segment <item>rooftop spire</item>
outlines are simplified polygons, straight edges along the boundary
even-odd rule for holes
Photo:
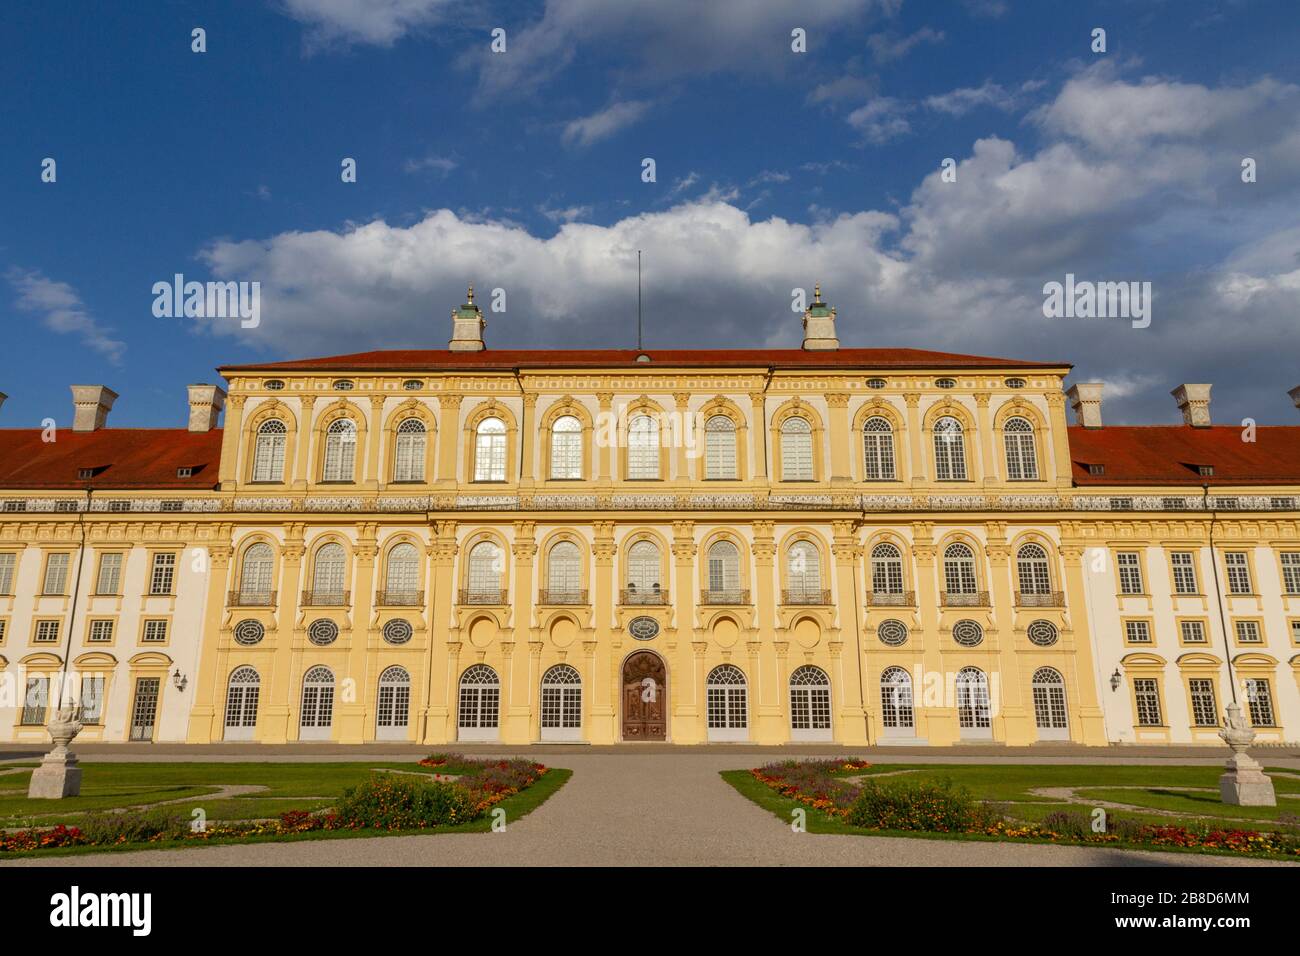
[[[806,350],[835,350],[840,347],[835,330],[835,321],[836,313],[834,307],[828,307],[821,297],[820,281],[815,285],[814,300],[805,311],[803,318],[804,338],[802,347]]]
[[[458,308],[452,310],[453,328],[448,348],[452,351],[480,351],[484,349],[483,332],[485,325],[481,310],[474,301],[474,292],[472,282],[467,287],[467,301]]]

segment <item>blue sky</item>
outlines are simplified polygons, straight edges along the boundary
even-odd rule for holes
[[[1285,390],[1300,383],[1295,336],[1300,320],[1300,17],[1293,2],[1095,2],[857,0],[480,3],[433,0],[243,0],[231,3],[11,3],[0,30],[4,147],[0,152],[0,316],[9,335],[0,370],[3,427],[71,419],[70,383],[106,383],[120,392],[115,425],[182,425],[187,382],[213,381],[217,364],[391,347],[444,347],[465,283],[507,290],[507,312],[488,315],[488,347],[625,346],[635,341],[635,249],[644,248],[647,347],[796,345],[800,333],[789,290],[822,281],[846,345],[917,347],[1075,362],[1078,379],[1107,382],[1107,421],[1176,421],[1170,389],[1183,381],[1213,381],[1215,421],[1294,422]],[[1045,319],[1041,286],[1068,273],[1099,281],[1151,281],[1155,296],[1150,329],[1121,320]],[[153,317],[151,287],[179,272],[188,278],[261,282],[262,324]],[[1257,160],[1257,182],[1241,183],[1241,158]],[[193,27],[207,30],[207,53],[190,52]],[[943,157],[957,161],[957,183],[938,179]],[[807,30],[807,53],[790,51],[792,28]],[[1106,29],[1107,52],[1090,51],[1092,28]],[[357,160],[357,182],[340,181],[343,158]],[[506,30],[506,53],[488,50],[495,27]],[[40,181],[44,158],[56,159],[57,182]],[[655,159],[657,182],[641,182],[643,158]]]

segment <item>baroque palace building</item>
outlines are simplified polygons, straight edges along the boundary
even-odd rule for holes
[[[1300,427],[1211,426],[1208,384],[1177,388],[1183,425],[1104,426],[1100,384],[1063,385],[1071,366],[902,349],[839,349],[834,311],[817,297],[805,314],[803,349],[503,351],[484,349],[482,314],[469,293],[447,350],[389,351],[221,368],[229,387],[191,385],[187,429],[107,428],[115,393],[103,386],[75,386],[72,429],[0,429],[0,740],[42,742],[61,687],[82,704],[83,740],[221,742],[673,741],[892,743],[1211,743],[1234,695],[1266,744],[1300,741]]]

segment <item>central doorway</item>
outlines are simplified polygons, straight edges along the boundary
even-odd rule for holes
[[[666,671],[663,659],[651,651],[638,651],[628,657],[623,664],[623,719],[622,736],[625,741],[666,741],[666,714],[667,710]]]

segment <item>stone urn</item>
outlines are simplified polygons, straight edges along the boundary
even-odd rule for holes
[[[1263,772],[1260,764],[1248,755],[1246,751],[1255,738],[1255,732],[1242,712],[1240,705],[1234,701],[1226,709],[1226,719],[1219,735],[1232,750],[1234,754],[1227,760],[1226,771],[1220,778],[1221,799],[1225,804],[1245,806],[1276,806],[1276,798],[1272,782]]]
[[[54,746],[31,776],[28,797],[35,799],[55,799],[79,795],[81,778],[81,772],[75,756],[69,749],[68,745],[84,727],[80,719],[82,711],[80,703],[66,703],[59,707],[47,726]]]

